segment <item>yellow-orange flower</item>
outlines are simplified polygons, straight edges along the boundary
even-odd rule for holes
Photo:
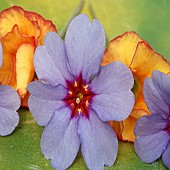
[[[26,11],[20,7],[14,5],[13,7],[6,9],[0,13],[0,40],[2,44],[3,50],[3,59],[2,66],[0,69],[0,83],[10,85],[15,88],[18,92],[22,100],[22,104],[23,106],[27,105],[26,101],[27,101],[28,96],[26,88],[29,82],[31,82],[34,76],[33,56],[35,48],[39,45],[43,45],[44,35],[49,31],[56,31],[55,25],[51,21],[43,19],[43,17],[36,13]]]
[[[119,36],[112,40],[109,44],[107,49],[106,50],[102,60],[101,65],[106,65],[114,61],[120,61],[127,65],[131,70],[133,74],[135,82],[132,91],[134,92],[135,98],[135,103],[134,108],[128,118],[121,122],[116,122],[114,121],[110,122],[111,125],[115,131],[119,139],[126,141],[130,141],[133,142],[135,138],[133,131],[135,125],[137,120],[140,116],[150,114],[144,101],[143,91],[143,87],[144,79],[151,76],[153,70],[159,70],[165,73],[166,73],[170,72],[170,64],[159,54],[155,52],[147,42],[143,40],[134,32],[127,32],[120,36]]]

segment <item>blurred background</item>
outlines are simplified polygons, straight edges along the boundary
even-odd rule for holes
[[[91,19],[96,18],[100,20],[105,30],[108,42],[115,37],[129,31],[134,31],[138,33],[142,39],[147,40],[154,50],[162,55],[170,62],[170,1],[168,0],[128,0],[80,0],[33,0],[35,1],[27,0],[1,0],[0,5],[0,10],[4,10],[4,9],[14,5],[20,6],[26,10],[38,13],[46,19],[52,20],[56,26],[59,34],[63,37],[70,20],[80,13],[87,13]],[[43,128],[38,126],[27,109],[23,109],[19,111],[20,117],[20,122],[14,133],[7,137],[0,137],[0,170],[51,170],[50,161],[46,160],[43,156],[40,149],[40,140]],[[157,170],[162,169],[160,170],[166,169],[162,164],[160,159],[152,164],[146,164],[140,161],[136,155],[132,143],[119,142],[119,150],[116,162],[114,166],[106,169],[107,170],[113,169],[114,170],[132,170],[130,169],[139,170],[150,170],[152,169]],[[87,168],[81,155],[80,152],[74,164],[69,168],[73,170],[86,170]]]

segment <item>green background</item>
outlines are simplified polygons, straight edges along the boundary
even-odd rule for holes
[[[52,20],[56,26],[59,33],[63,38],[69,20],[79,13],[87,13],[91,18],[95,17],[98,18],[104,27],[108,41],[117,36],[122,34],[127,31],[134,31],[138,33],[142,39],[144,39],[150,43],[154,50],[162,55],[170,62],[170,0],[164,0],[123,0],[116,1],[112,0],[93,0],[89,1],[69,0],[33,0],[35,1],[27,0],[2,0],[0,3],[0,11],[13,5],[18,5],[27,10],[36,12],[42,15],[44,18]],[[0,170],[49,170],[53,169],[50,165],[50,161],[46,160],[41,153],[39,144],[43,128],[38,126],[27,109],[19,109],[20,118],[20,122],[18,126],[10,136],[4,137],[0,137]],[[141,170],[139,169],[148,170],[152,169],[155,170],[166,169],[162,164],[160,159],[151,164],[146,164],[140,161],[136,155],[132,143],[119,142],[119,149],[117,159],[113,167],[105,168],[107,170],[113,169],[114,170]],[[80,152],[73,164],[69,169],[72,170],[83,170],[87,169]]]

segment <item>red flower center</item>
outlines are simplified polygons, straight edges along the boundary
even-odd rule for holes
[[[72,117],[76,116],[81,114],[87,117],[89,116],[88,112],[89,106],[90,103],[94,94],[86,83],[83,81],[82,76],[79,76],[79,78],[77,78],[75,82],[73,82],[67,81],[67,84],[68,94],[65,98],[64,100],[67,104],[67,105],[71,107],[72,113]]]

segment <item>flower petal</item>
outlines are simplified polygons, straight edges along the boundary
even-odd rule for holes
[[[158,92],[158,91],[153,83],[153,81],[151,79],[147,78],[145,79],[144,88],[144,93],[145,101],[149,109],[152,114],[160,114],[164,117],[166,118],[169,114],[168,115],[169,111],[169,107],[162,98]]]
[[[137,154],[141,160],[147,163],[150,163],[154,161],[160,157],[167,145],[170,139],[168,132],[164,131],[160,131],[160,132],[152,134],[153,135],[141,136],[137,137],[137,138],[134,143],[135,149],[135,150]]]
[[[136,136],[140,136],[149,135],[160,132],[160,131],[165,129],[167,127],[167,123],[168,123],[166,119],[164,119],[161,115],[157,114],[153,114],[149,116],[143,116],[139,118],[136,124],[134,131]]]
[[[35,70],[37,74],[38,78],[44,80],[46,82],[50,83],[50,84],[55,86],[56,85],[61,84],[66,86],[66,83],[64,78],[62,74],[58,68],[56,66],[54,62],[47,52],[47,51],[44,46],[39,46],[38,48],[37,46],[34,56],[34,62]]]
[[[87,166],[90,169],[95,169],[100,170],[104,169],[104,164],[108,166],[112,166],[115,161],[117,155],[118,145],[118,141],[116,136],[114,132],[110,126],[108,124],[101,121],[94,111],[91,110],[89,114],[89,118],[88,120],[85,116],[80,117],[78,124],[78,134],[80,135],[81,147],[82,153]]]
[[[117,122],[119,121],[109,121],[109,123],[114,130],[118,138],[119,139],[124,141],[133,142],[134,142],[135,138],[134,132],[133,132],[138,118],[144,115],[148,115],[148,114],[145,110],[141,109],[133,109],[130,115],[125,120],[121,121]]]
[[[119,62],[114,62],[110,64],[101,68],[100,72],[92,80],[91,85],[90,85],[94,93],[97,94],[110,93],[124,91],[129,90],[133,87],[134,79],[133,81],[133,76],[130,70],[123,64]]]
[[[0,68],[2,64],[2,59],[3,55],[2,50],[2,46],[0,42]]]
[[[31,96],[29,97],[28,104],[30,110],[35,119],[40,126],[46,126],[49,121],[51,118],[54,112],[55,111],[60,108],[66,105],[64,101],[61,100],[66,96],[67,92],[67,91],[63,86],[59,85],[55,87],[48,84],[46,84],[42,83],[39,79],[39,81],[35,81],[29,84],[28,87],[28,91],[30,92]]]
[[[2,84],[6,84],[10,85],[16,89],[16,70],[15,72],[16,60],[15,55],[18,49],[22,43],[28,43],[34,46],[35,46],[35,41],[34,37],[29,37],[23,36],[19,33],[19,29],[17,25],[15,25],[12,30],[12,31],[7,34],[6,36],[1,39],[1,41],[3,49],[3,59],[2,66],[0,69],[0,81]],[[9,49],[9,44],[13,44],[10,47]]]
[[[52,31],[56,32],[57,31],[55,25],[51,22],[53,21],[47,20],[45,20],[42,16],[38,14],[33,12],[25,11],[24,14],[24,16],[30,20],[34,23],[37,23],[39,27],[41,33],[39,37],[38,38],[38,45],[44,45],[44,38],[47,33],[47,32]]]
[[[170,160],[169,162],[170,154],[170,143],[169,143],[164,152],[162,156],[162,160],[164,165],[169,169],[170,169]]]
[[[13,110],[15,111],[19,109],[20,105],[20,99],[17,93],[11,86],[1,85],[0,86],[0,107],[2,107],[8,109]]]
[[[60,85],[56,86],[51,86],[50,84],[46,84],[40,80],[36,80],[38,81],[34,81],[29,84],[27,88],[31,95],[33,95],[33,96],[43,100],[48,100],[53,101],[60,100],[64,99],[67,94],[67,89]]]
[[[28,43],[22,43],[19,47],[16,54],[16,77],[17,85],[16,89],[18,92],[21,98],[24,98],[27,92],[26,86],[32,81],[34,74],[34,70],[33,61],[34,51],[35,47],[32,45]]]
[[[129,66],[131,62],[137,46],[138,42],[142,41],[141,40],[141,38],[134,32],[127,32],[122,35],[117,37],[110,41],[110,42],[106,50],[102,59],[101,65],[103,66],[111,63],[115,61],[119,61],[122,62],[128,66]]]
[[[103,94],[95,95],[92,100],[92,107],[101,119],[104,121],[114,120],[119,121],[126,119],[129,115],[133,108],[134,104],[134,96],[132,92],[130,91],[119,91],[121,92],[116,92],[108,94]]]
[[[134,142],[135,138],[134,131],[133,133],[136,122],[137,119],[130,115],[129,116],[129,117],[121,122],[123,122],[123,127],[124,127],[122,131],[122,139],[123,141]]]
[[[139,42],[135,53],[133,59],[133,60],[130,66],[132,70],[138,74],[138,76],[151,76],[153,70],[159,70],[163,72],[168,73],[170,70],[170,64],[159,54],[154,51],[147,42],[143,41]],[[141,56],[142,54],[142,58]]]
[[[79,149],[80,145],[79,137],[77,133],[77,118],[75,118],[71,119],[71,112],[69,108],[65,107],[58,110],[56,111],[53,116],[49,123],[45,128],[42,136],[41,143],[41,148],[43,153],[47,159],[51,159],[51,163],[54,168],[59,169],[66,169],[71,165],[75,158]]]
[[[15,128],[18,125],[19,121],[19,116],[17,112],[15,111],[0,107],[0,136],[5,136],[10,134]]]
[[[105,45],[105,35],[104,30],[99,21],[94,19],[91,23],[87,15],[83,14],[81,14],[73,19],[68,28],[65,39],[66,48],[66,52],[68,57],[68,61],[72,72],[77,78],[82,72],[82,78],[87,82],[90,80],[91,76],[97,73],[98,72],[102,56],[103,56]]]
[[[67,61],[68,62],[66,57],[65,50],[65,45],[63,41],[59,35],[57,33],[53,32],[50,32],[46,35],[45,40],[45,46],[46,50],[49,55],[49,56],[54,63],[58,70],[60,70],[61,73],[65,79],[70,81],[73,80],[73,77],[68,70],[68,69],[66,65]]]
[[[30,21],[29,19],[24,16],[25,11],[20,7],[18,6],[14,6],[12,7],[2,11],[0,14],[0,24],[1,22],[0,29],[0,37],[4,36],[5,35],[12,30],[12,29],[14,25],[18,25],[20,34],[27,36],[34,36],[36,39],[40,34],[40,30],[38,26],[35,22]]]
[[[169,107],[170,107],[170,77],[168,75],[156,70],[155,70],[152,75],[152,79],[155,86],[163,100],[164,100]],[[167,113],[169,113],[168,111]]]

